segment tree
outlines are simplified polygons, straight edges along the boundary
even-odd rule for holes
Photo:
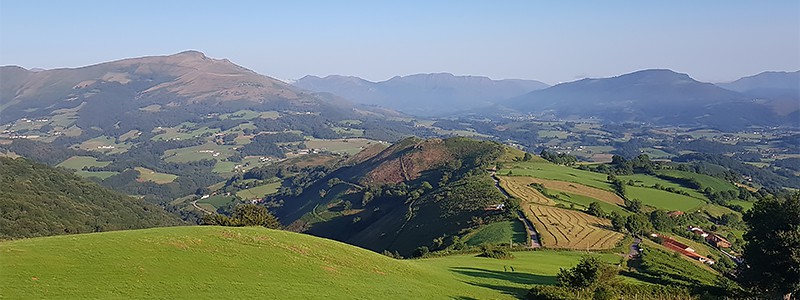
[[[600,206],[601,205],[597,202],[592,202],[588,207],[586,212],[591,215],[592,215],[600,217],[604,217],[605,213]]]
[[[525,152],[523,157],[523,161],[530,161],[532,159],[532,155],[530,153],[526,152]]]
[[[632,212],[637,213],[641,211],[642,203],[640,200],[636,199],[631,200],[625,199],[624,198],[624,203],[627,209]]]
[[[673,219],[669,217],[665,211],[659,209],[651,212],[649,216],[650,221],[654,228],[660,231],[665,231],[669,229],[674,226]]]
[[[613,227],[615,231],[622,232],[625,230],[626,226],[626,218],[621,215],[618,212],[614,211],[611,214],[611,219],[612,227]]]
[[[651,227],[649,220],[645,215],[641,214],[634,214],[627,216],[625,226],[628,231],[634,234],[639,235],[650,231]]]
[[[429,248],[426,246],[421,246],[417,248],[416,248],[412,254],[412,257],[423,257],[429,254],[430,252]]]
[[[612,266],[602,262],[596,257],[592,256],[582,257],[578,264],[574,267],[569,269],[561,269],[556,277],[557,283],[560,286],[578,289],[584,289],[613,284],[616,280],[617,270]]]
[[[261,226],[274,229],[282,227],[281,226],[277,219],[270,213],[266,207],[254,204],[244,204],[235,207],[230,217],[218,214],[207,215],[203,217],[203,223],[207,225],[231,226],[235,227],[248,226]]]
[[[749,231],[745,234],[745,238],[748,242],[744,250],[745,264],[742,264],[740,278],[742,284],[757,291],[765,297],[781,295],[785,299],[791,299],[793,294],[800,292],[800,191],[792,194],[774,198],[768,197],[759,201],[744,215],[744,220],[749,226]]]

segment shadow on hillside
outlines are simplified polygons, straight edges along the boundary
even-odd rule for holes
[[[527,286],[535,284],[551,284],[555,281],[553,276],[547,276],[517,272],[489,270],[485,269],[469,267],[454,267],[449,269],[456,273],[476,278],[476,282],[472,282],[466,281],[467,284],[493,289],[503,293],[519,297],[525,296],[529,288]],[[482,279],[492,279],[505,281],[514,285],[508,285],[500,285],[484,283]],[[515,285],[523,285],[522,287]]]

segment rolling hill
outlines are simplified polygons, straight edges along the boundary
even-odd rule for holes
[[[109,190],[61,170],[20,158],[14,159],[0,156],[0,239],[30,237],[129,229],[176,225],[182,224],[178,217],[168,213],[163,208]]]
[[[286,194],[274,196],[275,200],[282,200],[283,206],[276,210],[276,215],[291,227],[311,234],[342,241],[376,251],[397,251],[408,257],[416,247],[425,246],[435,249],[447,246],[445,239],[459,234],[461,230],[481,223],[507,219],[505,212],[484,211],[485,207],[505,202],[505,197],[494,187],[494,183],[485,168],[494,165],[501,156],[511,150],[495,142],[480,141],[463,138],[431,139],[408,138],[397,143],[371,157],[349,166],[342,167],[315,181],[303,189],[299,195]]]
[[[434,73],[430,74],[417,74],[405,76],[397,76],[385,81],[373,82],[356,77],[348,76],[333,75],[322,78],[310,75],[304,77],[293,83],[295,86],[318,92],[327,92],[335,94],[358,103],[382,106],[398,110],[412,115],[429,116],[458,112],[472,108],[491,105],[495,101],[523,94],[531,91],[549,87],[544,83],[531,80],[493,80],[489,78],[480,76],[457,76],[447,73]]]
[[[587,79],[561,84],[545,89],[532,92],[500,102],[501,106],[521,112],[545,117],[589,119],[594,118],[612,122],[634,121],[665,125],[703,125],[722,128],[741,128],[752,125],[781,125],[792,121],[776,113],[771,102],[754,102],[753,97],[721,88],[713,84],[698,82],[687,75],[667,70],[644,70],[611,78]]]
[[[514,262],[464,255],[416,260],[397,260],[366,250],[329,240],[301,234],[254,227],[231,228],[227,227],[190,227],[176,227],[40,238],[0,242],[0,281],[0,295],[11,298],[216,298],[222,296],[233,298],[308,299],[374,299],[381,298],[404,299],[511,299],[523,297],[532,284],[553,284],[558,270],[575,264],[584,253],[546,251],[520,252]],[[613,254],[598,254],[603,261],[614,262],[618,258]],[[516,272],[502,271],[508,264],[517,266]]]

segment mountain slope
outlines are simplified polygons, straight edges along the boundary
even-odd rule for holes
[[[628,121],[645,122],[674,125],[706,125],[720,127],[740,127],[752,125],[777,124],[786,123],[786,119],[776,116],[771,107],[762,103],[753,102],[749,96],[723,89],[712,84],[699,82],[686,75],[667,70],[644,70],[615,77],[598,79],[587,79],[561,84],[501,102],[503,106],[525,113],[563,118],[597,118],[613,122]]]
[[[0,238],[14,238],[103,231],[175,225],[182,223],[177,217],[168,213],[161,208],[130,197],[119,194],[60,170],[23,159],[15,159],[0,157]]]
[[[209,298],[324,299],[424,299],[443,298],[512,299],[492,289],[470,284],[456,278],[447,268],[437,268],[415,261],[396,260],[370,251],[333,241],[295,233],[252,227],[243,228],[196,226],[164,228],[30,239],[0,243],[0,278],[6,284],[0,285],[0,294],[10,298],[34,299],[51,298],[171,298]],[[577,257],[562,263],[568,267]]]
[[[497,143],[458,138],[424,140],[416,138],[408,138],[355,165],[342,167],[304,188],[300,195],[278,195],[273,198],[282,201],[283,206],[276,210],[276,214],[283,222],[291,223],[291,228],[304,229],[311,234],[338,240],[376,251],[391,250],[408,257],[416,247],[425,246],[434,249],[448,245],[433,240],[457,235],[464,229],[485,221],[487,223],[509,217],[505,211],[484,211],[484,207],[506,202],[506,198],[496,189],[485,167],[493,166],[501,156],[511,150]]]
[[[717,85],[726,89],[739,92],[747,92],[752,90],[763,89],[800,90],[800,71],[790,72],[785,72],[767,71],[755,75],[744,77],[732,82],[724,83],[718,83]]]
[[[476,76],[457,76],[447,73],[434,73],[432,74],[417,74],[402,77],[398,76],[382,82],[371,82],[357,77],[333,75],[322,78],[314,76],[306,76],[295,82],[294,85],[306,89],[319,92],[329,92],[359,103],[382,106],[399,110],[410,114],[427,116],[455,112],[477,107],[489,105],[495,101],[518,95],[539,89],[546,88],[546,84],[531,80],[492,80],[486,77]]]

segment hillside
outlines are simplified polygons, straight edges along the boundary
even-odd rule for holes
[[[418,246],[426,246],[434,249],[448,246],[444,242],[447,237],[458,235],[461,230],[485,222],[507,218],[502,212],[485,212],[485,207],[507,201],[494,186],[486,167],[493,166],[498,158],[509,150],[497,143],[458,138],[424,140],[416,138],[408,138],[357,164],[340,168],[304,187],[301,194],[281,194],[271,197],[284,205],[276,210],[277,217],[292,228],[320,236],[338,240],[380,252],[384,250],[397,251],[406,257]]]
[[[498,274],[509,279],[503,281],[460,274],[466,272],[491,274],[499,265],[483,270],[479,261],[475,269],[452,269],[453,265],[466,262],[464,257],[458,262],[439,260],[428,265],[425,261],[402,261],[338,242],[295,233],[250,227],[240,228],[210,227],[173,227],[153,229],[30,239],[0,243],[0,278],[4,283],[0,288],[0,295],[11,298],[193,298],[217,298],[223,295],[228,298],[309,299],[425,299],[442,298],[513,299],[485,283],[513,285],[524,294],[525,284],[550,283],[558,267],[573,264],[579,256],[565,255],[534,274],[528,274],[529,266],[516,276]]]
[[[741,128],[754,125],[784,124],[790,121],[777,114],[771,103],[753,102],[752,97],[724,89],[709,83],[698,82],[687,75],[667,70],[645,70],[610,78],[587,79],[561,84],[500,102],[502,106],[524,113],[531,113],[538,116],[564,118],[595,118],[612,122],[634,121],[665,125],[704,125],[719,128]]]
[[[12,159],[0,156],[0,239],[43,236],[165,226],[182,224],[177,217],[168,213],[161,208],[112,191],[63,171],[23,159]]]
[[[397,76],[385,81],[377,82],[368,81],[357,77],[333,75],[322,78],[310,75],[304,77],[293,83],[295,86],[314,91],[332,93],[358,103],[382,106],[398,110],[412,115],[427,116],[438,115],[457,112],[477,107],[487,106],[498,100],[504,99],[547,87],[544,83],[532,80],[493,80],[489,78],[480,76],[457,76],[447,73],[434,73],[432,74],[417,74],[405,76]]]

